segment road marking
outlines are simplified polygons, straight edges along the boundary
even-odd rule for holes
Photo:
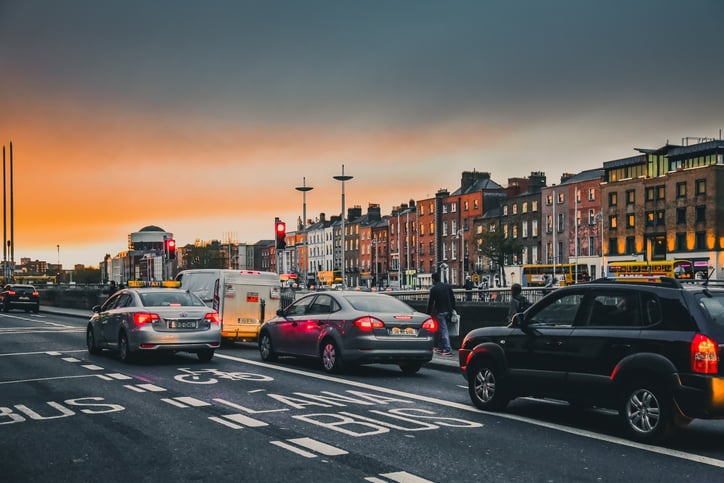
[[[652,446],[617,437],[600,434],[590,431],[573,428],[553,423],[546,422],[512,414],[481,411],[473,406],[421,395],[414,394],[355,381],[348,380],[338,377],[321,374],[312,373],[292,368],[217,353],[215,357],[284,372],[375,391],[471,412],[525,423],[558,431],[645,451],[717,467],[724,468],[724,460],[699,455],[661,447]]]
[[[173,398],[165,398],[161,399],[162,401],[175,406],[182,408],[197,407],[210,406],[213,404],[191,397],[177,397]]]
[[[364,480],[376,483],[383,483],[387,481],[392,481],[400,483],[434,483],[431,481],[406,472],[402,471],[403,472],[397,472],[381,474],[379,475],[387,480],[381,480],[375,477],[368,477]]]
[[[87,365],[82,365],[82,367],[91,370],[104,370],[104,368],[100,366],[91,364]]]
[[[106,376],[119,380],[129,380],[134,378],[121,373],[120,373],[110,373]]]
[[[0,385],[20,383],[46,381],[57,380],[74,379],[92,377],[98,376],[94,374],[86,374],[88,375],[64,376],[53,377],[39,378],[19,380],[0,381]]]
[[[279,447],[286,449],[290,451],[306,458],[316,458],[317,455],[286,443],[282,441],[270,441],[270,443]]]
[[[60,359],[66,362],[76,363],[77,362],[82,362],[78,359],[73,357],[66,357]]]
[[[265,422],[240,414],[231,414],[229,415],[223,415],[223,418],[227,419],[236,423],[249,427],[262,427],[270,425]]]
[[[231,422],[218,417],[209,417],[208,419],[224,425],[233,429],[239,430],[244,428],[244,426],[238,425]]]
[[[146,384],[139,384],[138,387],[139,387],[146,390],[150,392],[165,392],[166,390],[165,388],[148,383]]]
[[[309,438],[296,438],[287,440],[298,445],[317,452],[327,456],[335,456],[339,455],[348,454],[348,452],[344,450],[338,448],[316,440]]]

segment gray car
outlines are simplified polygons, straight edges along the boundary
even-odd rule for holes
[[[128,288],[116,292],[101,305],[93,308],[94,313],[88,324],[86,340],[89,353],[98,354],[103,349],[117,350],[123,362],[130,362],[140,354],[164,351],[176,352],[181,351],[196,353],[200,361],[211,361],[216,348],[220,347],[221,336],[219,315],[204,304],[197,296],[177,288]]]
[[[319,358],[326,372],[340,372],[345,365],[377,363],[388,363],[397,364],[405,374],[415,374],[422,364],[432,359],[437,324],[429,315],[416,311],[405,303],[388,295],[367,292],[327,291],[306,295],[285,308],[278,311],[277,316],[264,323],[260,329],[259,342],[260,353],[263,360],[271,361],[282,355]]]

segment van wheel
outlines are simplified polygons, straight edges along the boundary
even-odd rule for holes
[[[259,338],[259,349],[262,361],[272,362],[277,360],[277,355],[274,351],[272,342],[268,332],[263,332]]]
[[[624,393],[620,414],[623,420],[626,432],[631,439],[648,444],[665,442],[673,434],[675,423],[673,397],[666,391],[657,385],[650,383],[631,384]]]

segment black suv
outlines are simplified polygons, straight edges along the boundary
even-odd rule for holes
[[[609,408],[618,410],[629,437],[642,442],[659,443],[667,439],[677,427],[684,426],[694,418],[724,418],[724,369],[720,364],[720,355],[724,350],[724,288],[716,288],[713,283],[683,285],[677,280],[662,277],[658,282],[620,281],[605,279],[561,288],[548,295],[523,313],[516,314],[509,326],[479,328],[468,333],[459,352],[459,364],[468,382],[470,398],[482,410],[502,410],[512,398],[523,396],[545,397],[568,401],[573,405]]]
[[[15,284],[9,284],[4,286],[0,294],[0,303],[4,312],[8,312],[11,308],[18,308],[23,309],[27,312],[32,310],[35,314],[39,312],[39,294],[33,285]]]

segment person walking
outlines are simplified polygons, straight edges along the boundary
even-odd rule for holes
[[[466,301],[472,301],[472,294],[473,296],[472,289],[474,288],[474,284],[470,276],[466,276],[464,287],[466,291]]]
[[[453,356],[449,335],[447,321],[449,316],[455,308],[455,298],[451,287],[447,284],[440,281],[440,274],[436,272],[432,274],[433,285],[430,290],[427,308],[427,313],[434,317],[437,321],[438,325],[438,337],[435,352],[440,355],[445,356]]]
[[[525,311],[531,304],[528,300],[522,293],[522,287],[519,283],[514,283],[511,287],[511,296],[508,314],[507,318],[508,322],[511,322],[513,316],[517,313]]]

